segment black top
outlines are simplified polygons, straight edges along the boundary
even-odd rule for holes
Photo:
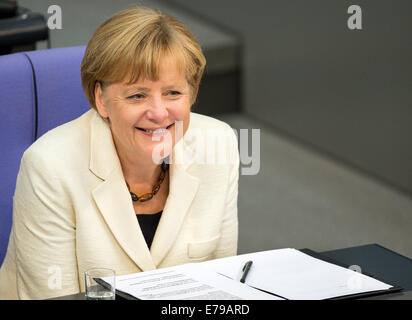
[[[156,230],[161,217],[162,211],[159,212],[155,214],[136,214],[139,224],[147,244],[148,248],[150,249]]]

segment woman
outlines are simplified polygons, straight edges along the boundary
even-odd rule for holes
[[[228,125],[218,120],[189,112],[196,98],[199,84],[205,65],[205,59],[195,38],[179,22],[168,16],[150,9],[136,8],[120,12],[102,24],[96,31],[88,45],[81,66],[82,85],[92,109],[77,119],[48,132],[35,142],[25,153],[22,159],[14,197],[13,225],[6,257],[0,272],[0,299],[40,299],[76,293],[84,290],[84,273],[88,268],[101,267],[114,269],[117,275],[133,273],[186,263],[203,261],[237,254],[237,195],[239,162],[236,136]],[[227,155],[226,161],[202,161],[206,153],[209,160],[215,155]],[[218,133],[219,146],[210,143]]]

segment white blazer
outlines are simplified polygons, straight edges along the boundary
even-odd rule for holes
[[[90,110],[77,119],[50,131],[37,140],[23,155],[13,200],[13,224],[6,257],[0,270],[0,299],[41,299],[71,294],[85,291],[84,282],[84,272],[91,267],[102,267],[114,269],[117,275],[128,274],[192,262],[198,262],[237,254],[238,225],[237,205],[239,157],[236,135],[226,123],[203,115],[191,113],[189,128],[185,135],[174,147],[170,166],[169,193],[150,251],[142,234],[124,178],[108,124],[94,110]],[[223,154],[229,157],[222,163],[210,160],[214,155],[218,158]],[[211,134],[217,134],[217,139],[204,139]],[[212,140],[220,142],[213,146]],[[209,157],[201,157],[206,152]]]

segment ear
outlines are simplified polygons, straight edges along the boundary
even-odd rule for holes
[[[97,80],[95,87],[95,93],[94,91],[95,96],[95,100],[96,108],[101,117],[106,119],[107,118],[108,118],[107,108],[106,108],[104,99],[103,98],[103,89],[100,82],[98,81]]]

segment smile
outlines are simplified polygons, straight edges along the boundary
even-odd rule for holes
[[[151,134],[155,133],[161,135],[163,134],[170,128],[175,124],[173,123],[171,124],[165,128],[148,129],[136,127],[136,129],[138,129],[142,131],[151,135]]]

